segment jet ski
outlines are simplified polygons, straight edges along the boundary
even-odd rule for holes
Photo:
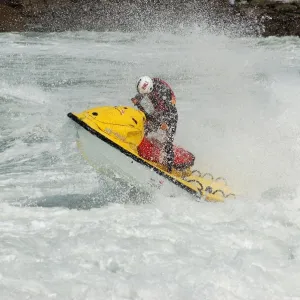
[[[115,177],[123,177],[143,185],[147,184],[153,188],[159,188],[166,183],[174,185],[195,196],[197,200],[202,199],[209,201],[223,202],[226,198],[235,196],[228,186],[225,179],[221,178],[214,178],[211,174],[207,173],[203,174],[198,170],[193,169],[195,158],[193,154],[181,147],[174,145],[174,165],[172,171],[168,172],[167,168],[161,163],[161,147],[159,141],[145,137],[144,126],[146,121],[146,117],[145,113],[132,107],[122,106],[103,106],[89,109],[79,113],[68,113],[68,117],[76,123],[77,131],[77,144],[80,151],[87,161],[101,172],[113,173]]]

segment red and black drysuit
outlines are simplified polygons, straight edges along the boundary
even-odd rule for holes
[[[147,122],[145,128],[145,134],[158,130],[163,123],[166,123],[168,127],[166,131],[166,140],[164,144],[164,149],[163,149],[166,154],[165,163],[168,167],[168,171],[172,170],[174,159],[173,142],[176,131],[178,119],[178,115],[177,110],[175,105],[176,101],[176,98],[174,93],[168,84],[164,81],[158,78],[153,78],[153,89],[151,93],[147,95],[153,106],[154,110],[151,114],[147,113],[143,107],[140,103],[144,96],[143,94],[138,94],[132,99],[136,99],[138,101],[136,106],[146,114]]]

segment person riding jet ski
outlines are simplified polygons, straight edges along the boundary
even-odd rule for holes
[[[158,78],[151,79],[149,76],[141,76],[137,83],[137,90],[138,94],[133,98],[131,100],[134,105],[139,109],[145,113],[147,121],[145,128],[145,134],[146,138],[151,132],[156,132],[160,129],[165,132],[165,136],[162,149],[163,153],[163,159],[159,162],[167,167],[169,173],[171,171],[173,166],[174,158],[173,142],[176,131],[178,119],[178,115],[176,107],[176,97],[170,86],[164,81]],[[150,103],[150,109],[148,108]]]

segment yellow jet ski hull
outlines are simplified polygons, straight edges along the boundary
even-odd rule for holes
[[[85,111],[81,113],[69,113],[68,116],[70,118],[87,131],[82,135],[84,139],[89,139],[90,135],[95,136],[101,143],[102,151],[93,145],[82,153],[89,152],[90,157],[97,155],[97,161],[101,159],[103,164],[106,164],[106,158],[117,165],[122,163],[117,161],[118,157],[114,158],[111,153],[126,155],[129,160],[123,162],[126,166],[127,173],[131,171],[133,162],[138,163],[138,171],[142,173],[145,168],[149,169],[167,180],[200,199],[204,199],[208,201],[213,201],[222,202],[224,199],[234,195],[229,188],[224,180],[219,178],[215,179],[209,174],[201,174],[199,171],[189,168],[182,170],[173,169],[171,173],[167,172],[166,168],[162,165],[145,159],[139,155],[137,148],[144,136],[144,124],[146,119],[144,113],[131,107],[121,106],[107,106],[103,107],[96,107]]]

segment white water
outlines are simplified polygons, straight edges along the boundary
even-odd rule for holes
[[[300,41],[294,38],[269,39],[233,38],[210,34],[192,29],[179,34],[157,33],[146,35],[134,33],[116,33],[4,34],[0,35],[0,225],[0,299],[248,299],[300,299],[299,277],[300,237],[299,199],[300,159],[299,93]],[[81,158],[75,146],[75,138],[71,121],[66,117],[67,113],[106,103],[115,104],[128,104],[133,95],[136,79],[143,74],[164,77],[173,87],[178,98],[179,122],[176,142],[196,154],[196,166],[203,171],[226,177],[239,196],[222,204],[196,202],[189,196],[166,197],[158,191],[148,203],[123,203],[126,186],[119,186],[98,174]]]

